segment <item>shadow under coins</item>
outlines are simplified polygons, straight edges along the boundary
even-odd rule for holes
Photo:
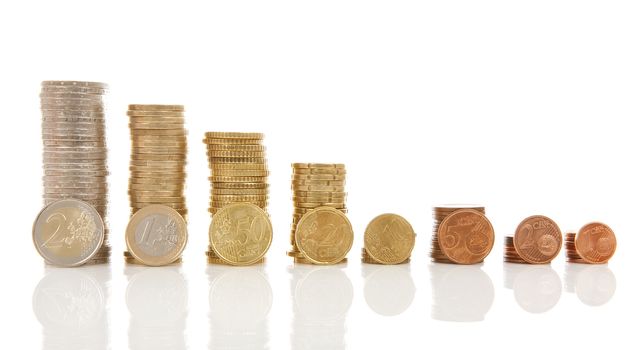
[[[457,322],[476,322],[483,321],[494,301],[495,293],[493,284],[486,272],[481,269],[482,264],[472,265],[463,265],[431,263],[429,267],[432,297],[431,317],[435,320]]]
[[[410,264],[392,265],[362,264],[362,274],[364,281],[364,295],[367,305],[376,313],[383,316],[396,316],[406,311],[412,303],[415,297],[416,289],[410,270]]]
[[[323,266],[297,264],[288,268],[291,275],[291,293],[293,304],[293,316],[291,330],[291,339],[292,349],[346,349],[346,322],[347,314],[353,300],[353,287],[349,279],[344,271],[345,265]]]
[[[604,305],[610,301],[616,291],[617,283],[615,275],[606,264],[599,265],[567,263],[565,267],[565,290],[570,293],[575,293],[579,300],[584,304],[590,306],[600,306]]]
[[[128,284],[126,292],[126,302],[130,315],[130,322],[128,331],[129,349],[166,349],[177,350],[186,348],[185,335],[188,299],[188,289],[186,281],[179,266],[153,267],[140,266],[128,264],[125,268],[125,274],[128,278]]]
[[[43,338],[43,349],[110,349],[109,317],[106,311],[110,296],[109,286],[111,279],[111,271],[109,265],[94,265],[75,268],[59,268],[46,266],[44,276],[35,288],[32,299],[33,311],[36,317],[42,326]]]
[[[273,298],[273,293],[263,265],[257,266],[238,267],[219,265],[209,265],[206,270],[210,285],[209,292],[209,310],[210,334],[209,349],[267,349],[269,345],[268,315],[272,306]]]
[[[544,313],[555,307],[561,298],[562,290],[562,283],[560,277],[556,272],[549,264],[543,265],[504,263],[504,286],[514,291],[515,300],[520,307],[526,311],[532,313]]]

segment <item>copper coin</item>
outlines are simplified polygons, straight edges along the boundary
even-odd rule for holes
[[[446,217],[440,225],[438,232],[438,238],[441,251],[452,261],[459,264],[473,264],[482,262],[492,249],[494,242],[494,230],[492,225],[488,219],[478,211],[470,209],[462,209],[454,212]]]
[[[532,264],[545,264],[551,262],[558,254],[562,246],[562,234],[560,229],[556,223],[548,217],[540,215],[535,215],[525,219],[520,223],[516,229],[513,242],[517,254],[525,261]]]
[[[614,255],[617,245],[617,243],[615,235],[611,228],[605,224],[596,222],[592,222],[582,227],[579,231],[575,238],[575,244],[578,255],[589,263],[596,264],[606,263]]]

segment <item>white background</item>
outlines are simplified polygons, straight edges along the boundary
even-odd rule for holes
[[[630,341],[633,283],[628,255],[633,248],[630,199],[633,195],[630,118],[633,113],[633,4],[629,1],[491,1],[370,1],[251,1],[233,0],[190,3],[183,1],[40,1],[3,2],[0,6],[0,92],[4,125],[1,129],[4,248],[2,252],[1,343],[27,349],[42,347],[87,348],[266,348],[275,349],[390,348],[511,346],[517,348],[621,348]],[[50,79],[103,81],[109,84],[107,129],[110,151],[110,221],[113,255],[110,267],[46,270],[31,243],[31,224],[42,204],[39,82]],[[124,232],[129,214],[127,191],[129,148],[126,106],[130,103],[178,103],[186,105],[190,145],[188,172],[189,242],[181,268],[137,269],[123,265]],[[264,131],[271,172],[271,212],[275,238],[265,266],[244,269],[207,267],[204,254],[208,241],[208,172],[202,135],[210,131]],[[348,206],[356,237],[346,268],[293,267],[286,255],[291,218],[290,162],[344,162],[348,169]],[[520,219],[539,213],[555,219],[564,231],[598,219],[610,225],[618,235],[618,251],[607,267],[566,266],[562,253],[550,268],[503,266],[502,237],[513,232]],[[482,267],[435,266],[428,259],[432,204],[456,202],[483,203],[498,235],[495,248]],[[418,238],[410,266],[395,267],[361,266],[362,231],[371,218],[383,212],[397,212],[412,222]],[[37,296],[55,290],[55,302],[42,305]]]

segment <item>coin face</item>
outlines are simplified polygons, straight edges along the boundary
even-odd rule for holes
[[[351,224],[345,215],[339,210],[329,207],[319,207],[306,213],[301,219],[297,225],[295,236],[297,247],[304,255],[308,260],[315,264],[335,264],[342,261],[351,248],[353,241],[353,232]]]
[[[539,215],[535,215],[524,219],[518,226],[515,232],[513,243],[517,254],[525,261],[532,264],[543,264],[551,262],[558,254],[562,247],[562,234],[560,229],[556,223],[551,219],[545,216]]]
[[[126,232],[126,241],[127,247],[132,256],[143,264],[151,266],[161,266],[170,264],[179,259],[186,245],[187,239],[187,226],[183,217],[175,210],[169,207],[162,205],[149,205],[139,210],[133,215],[128,224]]]
[[[214,214],[209,230],[209,234],[210,242],[217,255],[225,262],[232,265],[251,265],[261,260],[268,250],[272,241],[272,225],[267,213],[256,205],[245,203],[235,203],[223,207]]]
[[[491,224],[485,216],[476,210],[468,209],[462,209],[454,212],[445,218],[440,225],[438,231],[438,239],[441,250],[451,261],[460,264],[473,264],[482,262],[492,249],[494,242],[494,230]]]
[[[594,222],[586,225],[581,228],[575,238],[575,242],[577,253],[586,261],[590,263],[597,264],[606,263],[612,257],[615,252],[617,244],[616,238],[614,233],[608,225],[602,223]]]
[[[74,199],[62,199],[48,205],[38,214],[33,227],[33,242],[40,255],[49,263],[53,265],[69,267],[82,265],[95,255],[104,241],[104,223],[98,212],[90,205],[82,201]]]
[[[373,260],[383,264],[399,264],[406,260],[410,257],[415,241],[415,234],[412,227],[407,220],[400,216],[395,214],[383,214],[374,218],[367,226],[364,237],[364,245],[367,252]]]

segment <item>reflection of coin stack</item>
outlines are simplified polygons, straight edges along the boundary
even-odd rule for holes
[[[228,348],[237,350],[242,349],[254,350],[259,349],[268,349],[270,337],[268,326],[268,314],[272,305],[273,293],[262,265],[254,266],[242,269],[235,269],[229,266],[215,265],[209,265],[207,272],[209,280],[209,315],[210,333],[209,349],[223,349]]]
[[[111,248],[108,243],[108,231],[106,218],[107,210],[107,149],[105,135],[105,110],[102,98],[106,91],[107,84],[91,82],[56,81],[43,81],[41,91],[42,133],[43,144],[44,192],[44,203],[47,205],[60,199],[71,198],[81,200],[93,206],[106,223],[103,245],[88,263],[108,263]]]
[[[109,300],[110,293],[109,288],[111,278],[110,267],[103,265],[85,267],[81,269],[46,269],[45,275],[35,289],[33,296],[33,312],[41,324],[43,333],[42,341],[44,349],[109,349],[109,316],[106,310]]]
[[[259,133],[224,132],[207,132],[203,141],[207,147],[207,154],[211,175],[209,179],[211,183],[211,197],[209,211],[212,215],[225,206],[234,203],[251,203],[266,211],[268,202],[268,172],[265,148],[263,144],[263,134]],[[210,244],[206,255],[209,263],[224,264]]]
[[[353,301],[354,293],[353,287],[349,279],[339,266],[319,267],[300,264],[296,264],[290,269],[291,277],[290,282],[293,314],[290,333],[292,349],[345,349],[347,344],[345,339],[347,314]]]
[[[442,263],[454,263],[445,255],[440,246],[438,238],[438,230],[443,220],[451,214],[459,210],[468,209],[477,211],[485,215],[485,209],[483,206],[469,205],[447,205],[443,206],[434,207],[433,211],[434,215],[434,222],[430,256],[433,262]]]
[[[186,219],[187,212],[186,201],[184,194],[186,157],[187,147],[186,131],[184,125],[184,107],[180,105],[129,105],[128,112],[132,146],[130,165],[129,195],[131,204],[132,214],[145,207],[153,204],[157,204],[171,207]],[[138,263],[128,251],[124,253],[127,263]]]
[[[128,283],[125,295],[127,307],[129,311],[128,349],[153,349],[157,350],[166,349],[186,349],[185,333],[187,314],[188,292],[187,282],[180,270],[178,265],[174,266],[168,266],[156,269],[133,265],[127,265],[124,272],[128,277]]]
[[[290,239],[291,243],[291,249],[287,254],[295,259],[293,260],[298,263],[310,263],[310,261],[304,257],[297,246],[295,234],[299,222],[304,214],[318,207],[330,207],[338,210],[343,213],[347,213],[346,201],[345,182],[346,172],[344,164],[295,163],[292,164],[293,171],[291,187],[292,187],[294,208]]]

